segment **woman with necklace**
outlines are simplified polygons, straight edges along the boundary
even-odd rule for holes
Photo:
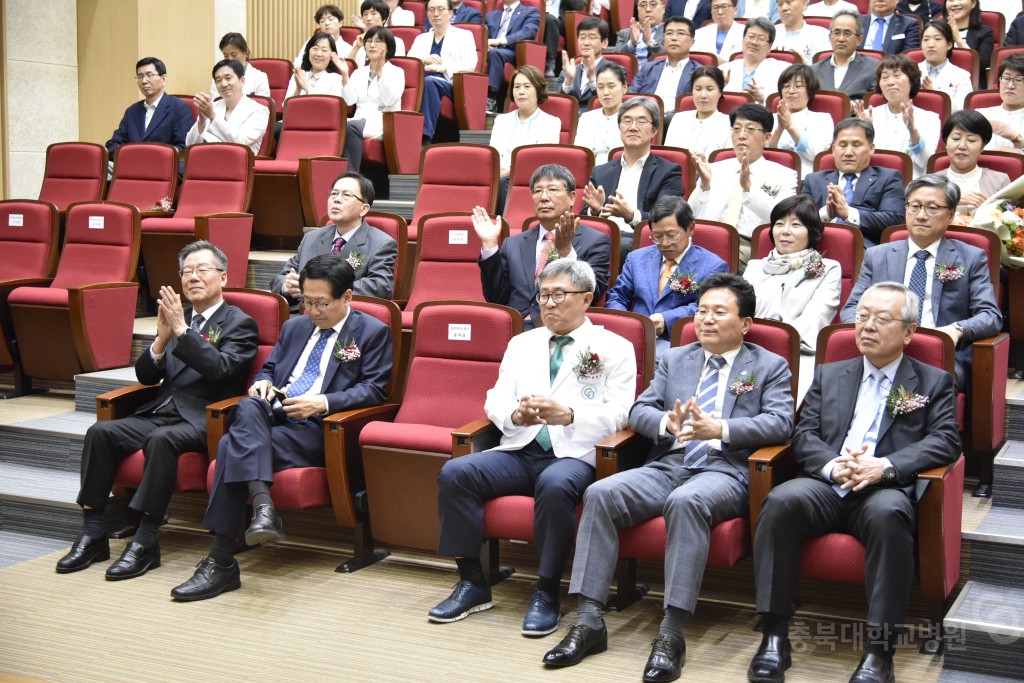
[[[712,151],[731,147],[731,126],[727,115],[717,109],[723,94],[725,83],[723,72],[717,67],[698,67],[692,74],[692,93],[695,109],[688,111],[677,111],[673,117],[666,134],[665,145],[687,149],[693,154],[703,154],[708,157]]]

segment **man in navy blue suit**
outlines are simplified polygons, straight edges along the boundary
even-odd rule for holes
[[[663,33],[664,49],[667,59],[645,62],[640,68],[629,88],[630,92],[658,95],[662,99],[666,113],[674,112],[674,108],[679,97],[692,91],[692,74],[700,65],[688,57],[694,41],[695,27],[691,20],[681,17],[672,17],[665,22]]]
[[[682,317],[693,315],[697,306],[700,283],[712,274],[728,272],[728,265],[718,256],[694,243],[692,239],[695,227],[692,209],[682,197],[666,195],[658,199],[650,211],[650,220],[654,245],[630,252],[623,269],[614,286],[609,292],[605,306],[612,309],[629,310],[649,317],[655,325],[657,335],[656,352],[659,356],[670,347],[670,335],[675,322]]]
[[[524,5],[518,0],[503,0],[503,8],[489,12],[484,20],[488,30],[488,66],[489,78],[488,83],[489,99],[497,100],[498,93],[503,92],[504,70],[506,64],[514,63],[516,58],[515,43],[520,40],[534,40],[540,27],[540,14],[536,8]],[[490,110],[495,112],[497,105],[489,103]]]
[[[664,0],[644,0],[637,4],[637,17],[630,19],[630,25],[618,31],[614,45],[609,47],[607,51],[612,52],[626,53],[635,55],[640,65],[642,65],[659,53],[663,52],[663,41],[665,10]]]
[[[483,23],[483,18],[479,10],[469,6],[460,0],[456,2],[453,0],[453,13],[450,22],[451,24],[474,23],[480,24]],[[432,28],[428,17],[424,22],[424,29],[428,31]]]
[[[666,15],[670,17],[680,16],[685,17],[690,19],[697,28],[712,20],[711,0],[669,0],[666,10]]]
[[[895,14],[897,0],[871,0],[869,15],[862,18],[862,24],[864,39],[860,46],[863,49],[881,50],[890,54],[898,54],[907,50],[919,48],[921,44],[920,25],[916,18]]]
[[[190,107],[178,98],[164,95],[166,84],[166,66],[161,60],[154,57],[145,57],[136,63],[136,79],[144,100],[133,104],[127,108],[117,129],[105,145],[112,161],[116,149],[123,144],[133,142],[151,142],[171,144],[180,150],[186,146],[186,136],[194,121]]]
[[[253,518],[243,537],[247,545],[269,544],[286,538],[269,493],[275,472],[296,467],[325,467],[322,416],[343,410],[382,404],[391,375],[393,347],[389,328],[376,319],[351,308],[354,273],[352,266],[338,255],[324,254],[310,259],[299,274],[302,302],[309,315],[293,318],[284,324],[278,341],[245,397],[235,408],[228,433],[219,441],[214,482],[203,524],[217,535],[208,556],[201,561],[193,577],[170,592],[180,602],[207,599],[240,587],[240,570],[234,556],[247,498],[252,495]]]
[[[800,192],[812,198],[820,210],[819,214],[823,222],[849,223],[861,229],[866,247],[878,244],[885,229],[904,222],[904,181],[901,174],[894,170],[871,165],[871,156],[874,152],[874,128],[872,123],[853,117],[840,121],[834,130],[832,150],[837,170],[819,171],[805,175]]]

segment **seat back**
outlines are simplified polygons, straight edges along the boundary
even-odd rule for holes
[[[402,9],[407,9],[413,13],[416,26],[423,26],[427,19],[426,8],[426,3],[421,0],[407,0],[402,5]],[[407,46],[411,46],[411,43],[407,42]]]
[[[517,234],[522,231],[524,222],[533,219],[535,215],[530,180],[534,172],[542,165],[556,163],[566,167],[573,175],[576,187],[576,199],[572,208],[573,214],[579,214],[583,206],[583,191],[587,184],[595,164],[593,151],[584,147],[568,145],[527,145],[513,149],[509,180],[509,188],[503,215],[511,228],[512,234]]]
[[[989,107],[1000,106],[1002,102],[999,92],[999,90],[981,90],[968,93],[965,99],[964,109],[979,109]],[[994,65],[990,73],[996,73]],[[1024,54],[1024,45],[1020,49]]]
[[[514,309],[494,304],[444,301],[423,303],[415,309],[410,361],[405,379],[402,405],[395,419],[396,423],[424,424],[453,429],[481,417],[487,391],[495,385],[500,364],[511,338],[522,331],[522,318]],[[457,391],[449,392],[440,411],[437,399],[439,387],[457,387]]]
[[[413,26],[390,26],[389,29],[397,39],[401,39],[407,50],[411,47],[416,38],[424,32],[421,23]]]
[[[632,83],[634,78],[638,71],[638,61],[635,55],[628,53],[617,53],[605,51],[601,54],[607,61],[618,64],[626,70],[628,79],[626,83]],[[581,63],[582,58],[578,58],[576,62]]]
[[[1000,47],[997,39],[996,49],[993,50],[990,60],[990,85],[997,85],[998,79],[997,74],[1002,61],[1012,54],[1024,54],[1024,45]]]
[[[769,148],[763,149],[763,157],[769,161],[773,162],[792,169],[796,172],[797,178],[797,187],[799,188],[802,176],[801,160],[798,154],[792,150]],[[720,161],[726,159],[735,158],[736,154],[732,148],[717,150],[711,153],[709,157],[710,162]]]
[[[836,125],[842,120],[849,117],[851,113],[851,103],[849,95],[843,92],[832,90],[819,90],[807,107],[811,111],[829,114]],[[773,113],[777,113],[780,100],[780,93],[772,93],[767,100],[767,106]]]
[[[44,176],[38,199],[55,205],[60,211],[65,211],[73,202],[97,201],[102,199],[106,188],[108,153],[102,145],[84,142],[52,143],[47,147]]]
[[[1000,48],[1006,34],[1005,21],[1005,17],[1001,12],[995,11],[982,11],[980,14],[981,23],[986,26],[992,29],[993,35],[994,48]]]
[[[651,145],[651,154],[664,159],[680,166],[682,171],[682,183],[685,195],[689,196],[695,187],[696,179],[696,165],[693,157],[688,150],[671,146]],[[620,159],[624,148],[618,147],[609,151],[609,161]]]
[[[449,211],[471,211],[477,205],[484,207],[490,215],[495,213],[498,193],[499,157],[498,151],[488,145],[466,143],[433,144],[423,149],[421,156],[420,190],[417,197],[409,232],[410,241],[415,240],[418,221],[424,215]]]
[[[277,114],[277,106],[274,100],[270,97],[255,95],[249,95],[250,99],[264,105],[269,111],[267,127],[262,139],[257,155],[262,157],[271,156],[274,152],[275,137],[274,130],[276,126]]]
[[[364,218],[367,224],[380,230],[396,241],[398,248],[398,253],[394,265],[394,282],[393,297],[398,298],[403,291],[403,275],[408,257],[408,226],[404,218],[396,214],[376,211],[369,211]]]
[[[972,85],[977,88],[979,83],[980,63],[980,55],[976,50],[972,49],[954,48],[949,54],[949,61],[954,65],[970,73]],[[924,51],[920,49],[915,49],[904,52],[908,58],[918,64],[922,64],[925,60]]]
[[[918,327],[904,351],[906,355],[955,375],[955,353],[952,339],[944,333],[933,329]],[[856,346],[855,324],[828,325],[819,332],[816,355],[816,364],[847,360],[862,355]]]
[[[478,60],[474,72],[486,73],[486,58],[488,51],[486,44],[489,37],[487,28],[484,24],[466,23],[456,25],[460,28],[467,30],[473,34],[475,43],[477,48]]]
[[[594,325],[600,326],[628,340],[634,348],[636,359],[636,396],[640,395],[647,387],[653,377],[655,366],[655,327],[649,317],[633,312],[602,308],[591,308],[586,315]]]
[[[947,93],[935,90],[920,90],[913,100],[913,105],[924,110],[933,112],[938,115],[940,127],[945,124],[951,113],[951,99]],[[877,107],[887,106],[884,96],[879,93],[867,93],[865,98],[870,106]]]
[[[141,211],[157,210],[163,198],[167,198],[173,203],[177,186],[179,166],[177,149],[171,145],[162,143],[126,143],[115,151],[113,176],[107,195],[107,200],[127,203],[135,206]]]
[[[185,150],[185,170],[175,218],[192,218],[203,214],[244,212],[249,206],[253,182],[253,153],[247,146],[233,143],[212,143],[192,146]]]
[[[344,99],[331,95],[309,95],[290,98],[285,103],[282,128],[275,159],[280,160],[296,161],[302,157],[339,156],[343,149],[346,130],[347,110]]]
[[[621,254],[619,225],[607,218],[591,216],[579,216],[580,227],[589,227],[598,231],[607,236],[610,242],[610,254],[608,287],[600,299],[595,298],[593,306],[603,306],[607,295],[607,291],[613,287],[620,271],[622,259]]]
[[[52,277],[57,264],[59,219],[56,207],[50,203],[33,200],[5,200],[0,202],[0,282],[19,279]]]
[[[694,243],[710,251],[727,263],[730,273],[737,273],[739,258],[739,234],[735,227],[729,224],[722,222],[698,219],[694,221],[695,227],[692,239]],[[653,245],[650,225],[645,222],[641,228],[638,241],[634,243],[634,249],[642,248]]]
[[[255,376],[260,370],[278,341],[282,326],[289,318],[290,313],[288,303],[282,296],[268,291],[242,288],[224,288],[223,293],[225,302],[240,309],[256,321],[258,332],[257,351],[252,363],[248,381],[250,385]]]
[[[1001,243],[998,235],[987,229],[964,226],[951,225],[947,229],[945,234],[946,238],[958,240],[982,250],[987,256],[989,269],[996,300],[999,301],[1000,291],[1000,271]],[[893,242],[908,239],[908,233],[905,225],[889,226],[882,234],[881,243]]]
[[[401,386],[400,367],[400,360],[402,356],[402,318],[400,309],[393,301],[367,296],[353,295],[351,305],[355,309],[374,317],[390,329],[393,343],[392,373],[386,388],[387,402],[398,402],[401,398],[397,391]]]
[[[856,51],[857,54],[866,56],[880,61],[887,56],[887,53],[883,51],[859,48]],[[818,63],[824,60],[831,58],[834,54],[832,50],[816,52],[812,59],[812,63]],[[862,9],[861,11],[862,15],[867,13],[867,9]]]
[[[171,95],[188,105],[192,114],[193,123],[198,119],[198,109],[195,103],[193,96],[181,94]],[[291,67],[289,64],[289,75]]]
[[[129,282],[135,279],[140,246],[140,212],[135,206],[115,202],[81,202],[68,206],[65,238],[56,274],[51,287],[65,289],[106,282]]]
[[[909,155],[902,152],[876,149],[869,159],[871,165],[894,170],[900,173],[905,183],[912,179],[912,161]],[[835,158],[831,150],[826,150],[815,156],[814,171],[836,170]]]
[[[250,64],[267,75],[271,96],[275,103],[277,112],[283,111],[288,84],[292,75],[293,64],[288,59],[267,59],[251,59]]]
[[[402,69],[405,75],[405,88],[402,96],[401,109],[405,111],[419,111],[422,105],[424,77],[424,65],[420,59],[406,57],[396,57],[389,60],[392,64]]]
[[[1003,150],[986,150],[981,153],[978,162],[979,166],[1006,174],[1012,181],[1024,175],[1024,157],[1020,153]],[[950,164],[948,155],[944,151],[932,155],[928,162],[928,172],[932,173],[949,168]]]

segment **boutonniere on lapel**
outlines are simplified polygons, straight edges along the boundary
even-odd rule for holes
[[[357,270],[362,267],[365,262],[365,257],[357,252],[353,251],[349,253],[346,259],[347,263],[354,269],[352,270]]]
[[[756,373],[750,373],[748,377],[747,371],[742,371],[739,377],[734,378],[728,389],[737,396],[750,392],[756,388],[758,379]]]
[[[697,281],[695,273],[682,274],[677,268],[670,274],[669,281],[669,286],[671,291],[683,294],[689,294],[699,292],[701,282]]]
[[[600,377],[605,372],[605,367],[603,359],[596,353],[592,352],[589,346],[578,354],[577,364],[573,367],[573,371],[579,380],[592,380]]]
[[[202,335],[205,341],[211,344],[216,345],[222,333],[222,328],[215,326],[211,326],[209,330],[206,334]]]
[[[549,264],[557,260],[561,257],[557,249],[553,247],[547,256],[546,264]]]
[[[916,394],[907,391],[902,385],[891,390],[886,400],[886,408],[893,418],[908,414],[926,405],[929,400],[928,396]]]
[[[361,358],[361,352],[354,338],[350,336],[342,340],[340,338],[336,341],[333,356],[343,363],[347,363]]]
[[[934,275],[936,279],[943,283],[953,282],[962,278],[965,273],[965,267],[946,264],[940,264],[936,263],[935,268]]]
[[[772,197],[776,197],[780,193],[781,189],[781,185],[770,185],[766,183],[760,186],[760,188],[763,192]]]
[[[171,199],[165,196],[157,202],[157,204],[149,208],[149,211],[154,211],[171,212],[173,204]]]
[[[822,259],[822,255],[814,250],[807,258],[803,266],[804,275],[804,279],[814,279],[822,277],[825,273],[826,267]]]

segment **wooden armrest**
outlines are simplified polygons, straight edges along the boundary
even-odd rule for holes
[[[922,471],[917,474],[918,479],[931,480],[943,480],[953,471],[954,463],[950,463],[949,465],[941,466]]]
[[[758,518],[765,498],[773,487],[796,474],[796,466],[792,453],[791,443],[781,445],[762,447],[748,457],[749,473],[749,505],[750,527],[752,537],[755,532]]]
[[[96,397],[96,405],[97,421],[110,420],[128,416],[135,412],[141,406],[155,398],[159,391],[161,385],[153,385],[135,384],[101,394]]]
[[[140,216],[142,219],[149,218],[165,218],[174,217],[174,211],[152,210],[146,210],[144,211],[140,211]]]
[[[392,300],[395,304],[399,306],[399,308],[404,310],[408,302],[408,299],[400,299],[394,298],[390,300]]]
[[[359,420],[388,420],[393,418],[399,407],[397,404],[384,404],[380,405],[337,412],[324,417],[323,422],[325,432],[330,428],[342,428]]]
[[[601,479],[626,469],[630,469],[642,464],[643,454],[649,445],[648,440],[636,433],[631,427],[609,435],[595,444],[596,452],[596,478]]]
[[[208,456],[211,461],[215,460],[219,442],[227,431],[227,420],[234,407],[248,395],[241,395],[207,405],[206,410],[207,440]]]
[[[464,425],[452,431],[452,458],[458,457],[490,448],[497,444],[500,440],[501,431],[488,419],[482,418]]]
[[[18,287],[27,286],[49,286],[52,282],[54,278],[22,278],[18,279],[4,280],[0,281],[0,289],[7,290],[12,290]]]
[[[986,338],[977,339],[972,342],[972,346],[975,348],[982,347],[993,347],[1001,343],[1006,343],[1009,341],[1009,337],[1008,333],[1003,332],[994,336]]]
[[[355,505],[354,495],[365,486],[362,476],[362,465],[358,440],[362,429],[368,422],[381,420],[392,421],[400,406],[396,404],[382,404],[382,405],[337,412],[325,417],[323,421],[324,434],[325,462],[328,474],[328,483],[337,524],[345,528],[355,528],[359,521]],[[354,467],[350,468],[349,453]]]

